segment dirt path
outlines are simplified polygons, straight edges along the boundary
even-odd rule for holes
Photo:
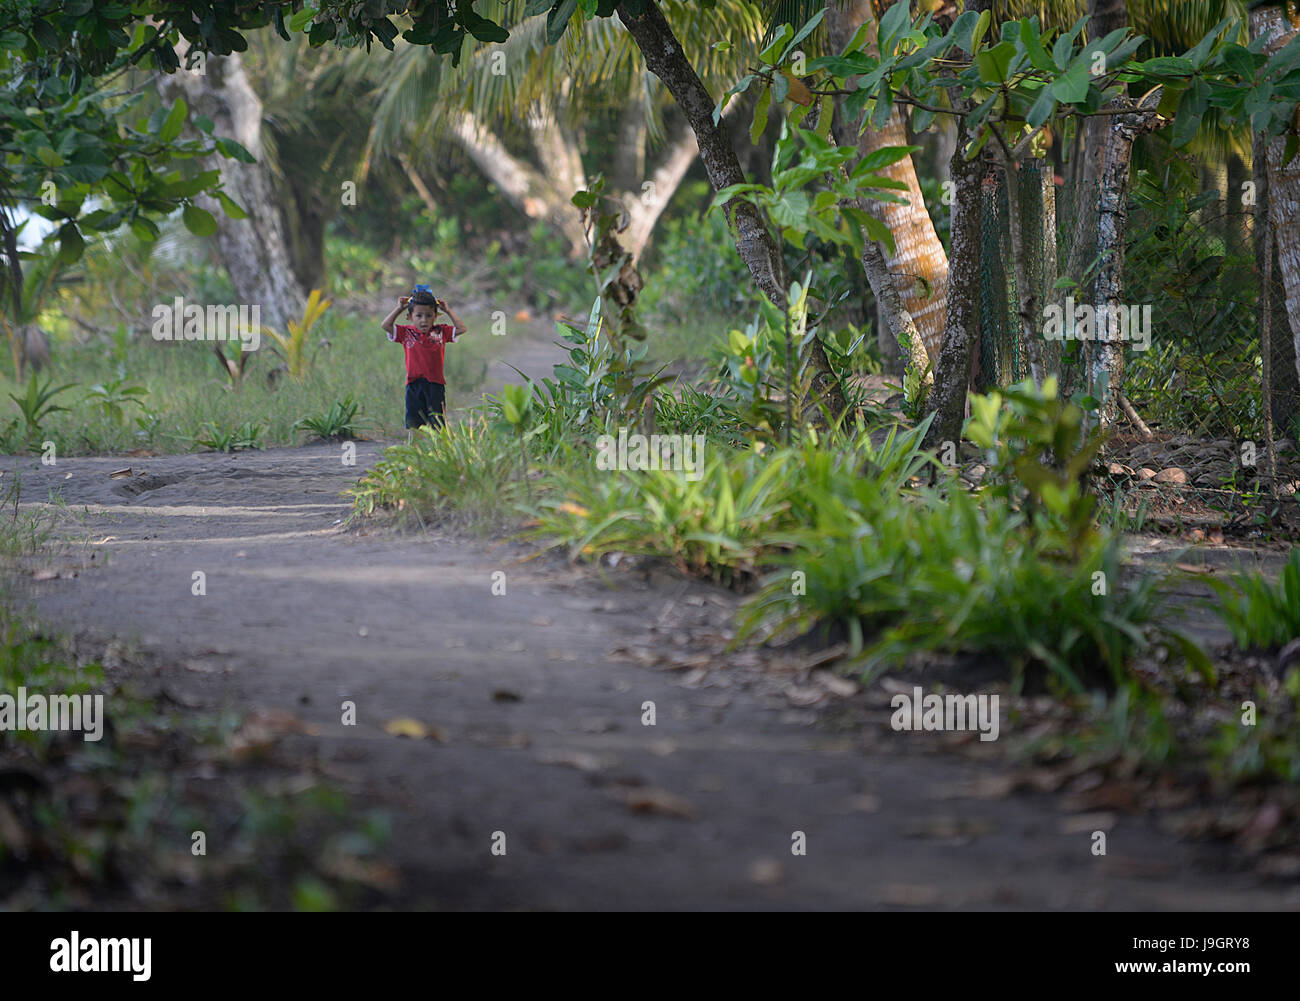
[[[403,875],[397,904],[419,908],[596,909],[836,909],[881,907],[1103,909],[1268,909],[1300,906],[1295,893],[1225,869],[1221,851],[1172,839],[1148,815],[1122,815],[1109,832],[1109,855],[1093,857],[1090,836],[1047,794],[981,795],[1002,766],[931,752],[942,735],[893,733],[878,690],[837,703],[859,715],[795,709],[736,665],[716,660],[690,672],[654,670],[617,655],[626,648],[689,650],[693,636],[726,628],[736,599],[729,593],[660,573],[617,570],[608,577],[547,557],[519,562],[528,552],[431,531],[418,537],[340,527],[350,507],[340,493],[380,456],[380,444],[360,443],[355,466],[343,466],[336,444],[228,455],[62,459],[52,468],[32,458],[0,458],[4,480],[21,475],[23,504],[33,510],[55,495],[64,547],[47,565],[61,575],[28,583],[35,609],[58,629],[134,641],[157,658],[170,691],[214,707],[288,710],[320,730],[285,740],[309,747],[331,779],[363,805],[387,807],[395,816],[391,861]],[[388,735],[383,723],[414,716],[443,739],[409,740]],[[357,725],[340,724],[342,702],[355,702]],[[793,832],[805,832],[807,855],[791,855]],[[491,854],[494,832],[505,832],[506,855]],[[656,726],[641,725],[647,701],[655,703]],[[193,573],[205,574],[206,595],[192,594]],[[505,573],[506,595],[491,593],[497,572]],[[136,475],[112,480],[109,473],[130,463]]]

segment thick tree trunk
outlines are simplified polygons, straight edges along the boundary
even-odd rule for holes
[[[1139,135],[1158,127],[1159,121],[1153,112],[1113,115],[1103,153],[1097,217],[1097,235],[1100,252],[1095,287],[1096,340],[1092,345],[1093,349],[1090,367],[1090,383],[1093,395],[1100,399],[1099,424],[1106,429],[1114,423],[1118,413],[1117,395],[1123,389],[1124,342],[1117,339],[1119,331],[1108,329],[1107,321],[1125,306],[1123,273],[1128,211],[1129,170],[1133,145]],[[1102,340],[1103,332],[1110,336]]]
[[[944,332],[937,367],[935,385],[930,395],[929,405],[934,417],[925,441],[927,447],[936,448],[946,441],[958,442],[961,438],[973,352],[978,341],[980,328],[980,259],[982,235],[982,182],[985,159],[980,155],[967,162],[962,152],[974,136],[960,127],[949,167],[954,187],[951,221],[949,282]]]
[[[1276,241],[1277,260],[1285,291],[1285,311],[1280,315],[1274,313],[1274,344],[1290,332],[1293,367],[1300,379],[1300,156],[1284,166],[1285,136],[1270,137],[1266,143],[1265,158],[1267,169],[1267,198],[1269,215]],[[1253,36],[1269,38],[1264,50],[1270,55],[1289,42],[1297,33],[1297,25],[1283,18],[1281,10],[1274,6],[1256,8],[1251,14],[1251,32]],[[1273,378],[1281,383],[1281,373],[1274,367]],[[1287,319],[1287,324],[1282,325],[1281,316]]]
[[[262,159],[262,104],[249,84],[237,53],[227,57],[207,55],[203,72],[181,70],[159,79],[159,90],[168,101],[183,95],[192,114],[205,114],[214,124],[214,134],[235,139],[260,161],[251,165],[217,157],[205,166],[220,168],[225,192],[247,212],[248,219],[230,220],[215,200],[204,196],[198,201],[218,221],[217,248],[240,303],[260,306],[261,318],[268,325],[283,330],[289,319],[300,318],[307,293],[294,273],[288,233],[280,208],[285,202]],[[181,39],[175,48],[183,68],[188,43]]]
[[[1111,121],[1106,115],[1084,119],[1080,140],[1076,146],[1077,156],[1073,173],[1074,193],[1072,239],[1067,258],[1066,274],[1076,280],[1080,279],[1083,271],[1096,256],[1098,215],[1098,191],[1103,165],[1103,155],[1109,139]],[[1088,37],[1096,40],[1127,24],[1126,0],[1089,0],[1088,7],[1089,20]],[[1087,301],[1086,291],[1081,289],[1076,301]]]
[[[691,65],[667,21],[653,0],[648,0],[640,14],[631,14],[625,5],[618,6],[618,15],[640,49],[647,68],[663,81],[694,132],[705,169],[715,191],[746,180],[735,151],[726,132],[713,122],[714,102]],[[787,299],[782,252],[754,206],[735,198],[729,205],[738,252],[758,286],[772,302],[784,308]],[[845,397],[822,346],[815,338],[811,344],[809,362],[813,373],[813,395],[837,417],[846,409]]]
[[[931,362],[938,357],[944,329],[949,260],[926,209],[912,158],[908,156],[879,172],[907,185],[907,204],[869,201],[864,206],[890,230],[895,240],[896,252],[884,258],[885,268]],[[909,144],[900,108],[896,105],[884,128],[878,131],[869,128],[859,136],[857,123],[838,119],[836,140],[842,145],[855,145],[864,156],[880,148]],[[874,17],[870,0],[828,0],[825,22],[832,50],[841,52],[860,26]],[[887,307],[895,336],[910,329],[906,320]],[[880,269],[864,260],[869,277]],[[874,38],[865,47],[875,52]],[[913,355],[914,363],[921,358],[919,352]],[[881,294],[872,278],[872,288]]]
[[[1271,311],[1271,331],[1269,357],[1271,377],[1267,388],[1269,408],[1274,426],[1282,429],[1283,435],[1290,436],[1294,419],[1300,414],[1300,376],[1296,362],[1296,339],[1292,337],[1289,323],[1283,322],[1286,316],[1285,288],[1278,280],[1279,268],[1276,241],[1271,239],[1269,180],[1265,148],[1267,138],[1259,132],[1252,136],[1252,174],[1256,191],[1256,201],[1253,207],[1254,248],[1257,275],[1271,277],[1266,283],[1262,278],[1257,305],[1257,323],[1263,331],[1265,310]]]

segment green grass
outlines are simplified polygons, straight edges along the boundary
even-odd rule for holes
[[[299,381],[283,376],[267,378],[279,363],[265,338],[249,365],[242,384],[234,390],[208,342],[156,342],[146,334],[122,344],[118,350],[95,344],[59,343],[42,382],[79,384],[57,398],[69,410],[45,415],[31,440],[37,449],[43,439],[54,441],[59,455],[120,453],[143,447],[171,454],[192,450],[198,437],[221,441],[246,425],[263,427],[258,443],[262,447],[296,444],[302,437],[294,426],[304,419],[314,419],[351,396],[359,407],[356,415],[374,436],[404,437],[404,361],[401,349],[387,340],[376,317],[345,314],[332,309],[313,327],[312,338],[329,340],[329,347],[318,350],[305,378]],[[476,399],[490,356],[502,349],[501,338],[490,337],[490,317],[464,317],[472,332],[447,349],[448,408],[466,405]],[[144,388],[144,394],[130,397],[142,405],[112,411],[90,387],[110,385],[124,376],[132,385]],[[15,384],[10,374],[0,375],[0,397],[12,411],[6,416],[0,407],[0,428],[15,418],[24,427],[19,407],[8,400],[10,394],[25,398],[29,383]],[[9,442],[10,451],[23,451],[24,442],[14,435]]]

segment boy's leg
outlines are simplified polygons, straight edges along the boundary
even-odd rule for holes
[[[428,393],[429,407],[428,412],[430,424],[436,429],[445,427],[445,385],[438,383],[430,383]]]
[[[422,401],[421,389],[426,380],[416,379],[407,384],[405,400],[405,425],[407,429],[413,429],[427,422],[421,417]]]

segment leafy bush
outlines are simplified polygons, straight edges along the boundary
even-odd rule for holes
[[[516,474],[520,463],[518,443],[506,432],[493,427],[481,414],[441,429],[418,428],[410,444],[398,444],[386,450],[383,458],[348,492],[354,498],[354,513],[367,516],[385,508],[419,520],[455,516],[458,522],[467,526],[497,525],[515,513],[514,505],[523,492]]]
[[[743,585],[787,548],[814,512],[808,502],[810,484],[834,481],[834,491],[868,490],[896,499],[913,475],[928,461],[918,446],[924,427],[898,435],[891,433],[878,448],[865,433],[829,449],[812,436],[796,447],[774,448],[760,446],[740,451],[706,440],[707,456],[696,478],[673,470],[596,471],[594,461],[552,470],[542,483],[552,496],[536,506],[532,537],[567,546],[572,555],[594,556],[614,551],[663,556],[685,571]]]
[[[945,497],[927,490],[912,504],[873,498],[867,505],[856,504],[841,490],[826,491],[809,484],[803,490],[815,519],[792,537],[793,547],[746,616],[746,636],[762,624],[767,631],[803,632],[817,625],[844,627],[854,653],[871,673],[901,664],[908,655],[920,651],[975,652],[1008,663],[1019,680],[1031,665],[1044,665],[1072,690],[1117,683],[1129,656],[1148,645],[1140,628],[1151,622],[1159,604],[1155,578],[1144,578],[1128,591],[1119,588],[1119,542],[1113,538],[1099,541],[1074,562],[1062,561],[1047,538],[1026,533],[1026,517],[995,497],[978,503],[960,489]],[[806,595],[791,594],[791,572],[806,573]]]
[[[336,402],[320,416],[302,418],[294,424],[294,429],[307,431],[322,439],[331,440],[352,439],[357,437],[358,426],[356,420],[360,406],[350,393],[345,399]]]
[[[301,321],[288,320],[288,335],[282,334],[267,327],[262,327],[262,332],[271,338],[277,352],[284,362],[291,377],[299,380],[306,376],[308,366],[314,356],[308,354],[309,343],[308,336],[311,330],[331,304],[331,300],[322,300],[320,289],[315,289],[310,293]],[[317,350],[325,342],[317,342]]]
[[[701,218],[665,217],[657,225],[652,242],[647,249],[643,271],[646,284],[638,302],[646,315],[673,322],[698,324],[701,318],[742,314],[751,312],[758,298],[747,269],[737,253],[725,219],[720,213],[709,213]],[[698,201],[711,191],[706,181],[694,181],[683,185],[676,198],[685,201]]]
[[[88,389],[87,401],[96,404],[118,427],[125,423],[125,407],[129,404],[135,404],[147,413],[148,409],[142,398],[148,395],[144,387],[130,384],[125,377],[93,385]]]
[[[1300,636],[1300,548],[1293,548],[1276,585],[1261,573],[1235,575],[1229,580],[1209,580],[1220,600],[1212,606],[1228,627],[1237,646],[1243,649],[1271,650],[1279,648]]]
[[[213,422],[206,422],[197,434],[192,436],[194,447],[200,446],[223,452],[262,448],[261,439],[265,428],[260,422],[242,422],[237,427],[222,427]]]
[[[585,272],[582,264],[569,258],[569,245],[553,228],[539,220],[528,230],[528,242],[523,252],[503,251],[499,242],[490,243],[485,251],[485,258],[492,267],[495,283],[500,290],[525,298],[534,309],[544,314],[556,309],[568,308],[590,298],[592,290],[591,279]]]
[[[69,408],[54,403],[54,398],[60,394],[75,387],[77,383],[70,383],[57,387],[53,387],[53,377],[41,383],[36,372],[31,372],[25,393],[21,395],[9,394],[11,399],[18,405],[24,424],[22,441],[29,446],[41,435],[42,425],[46,418],[57,412],[67,412]],[[6,433],[5,438],[11,437],[17,423],[15,420]]]

